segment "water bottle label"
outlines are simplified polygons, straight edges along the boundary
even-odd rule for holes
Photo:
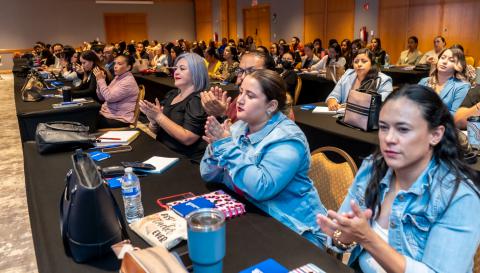
[[[139,192],[138,188],[136,187],[130,187],[132,188],[123,189],[122,187],[122,195],[125,196],[134,196],[138,194]]]

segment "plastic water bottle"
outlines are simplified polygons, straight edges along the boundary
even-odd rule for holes
[[[390,57],[387,53],[385,56],[385,61],[384,66],[385,68],[389,68],[390,66]]]
[[[141,200],[141,192],[140,183],[138,177],[133,173],[133,169],[130,167],[125,169],[125,174],[122,179],[122,193],[125,210],[126,219],[129,224],[139,219],[144,217],[144,211],[143,206]]]

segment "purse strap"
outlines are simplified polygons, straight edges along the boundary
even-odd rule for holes
[[[70,248],[68,242],[67,233],[68,229],[68,225],[70,213],[72,201],[73,196],[75,195],[76,189],[73,191],[70,197],[70,201],[66,210],[65,212],[64,209],[64,201],[69,193],[69,186],[70,182],[69,182],[73,173],[74,172],[71,168],[67,174],[65,188],[61,197],[60,204],[60,224],[63,246],[64,244],[64,249],[67,255],[71,256]],[[63,218],[66,217],[66,219]]]
[[[378,76],[375,78],[373,78],[366,81],[362,82],[360,86],[357,90],[357,91],[365,93],[372,93],[377,94],[381,84],[382,79]]]

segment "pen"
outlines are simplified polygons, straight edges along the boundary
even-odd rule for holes
[[[104,137],[100,137],[96,139],[101,140],[116,140],[120,141],[122,139],[118,138],[112,138]]]

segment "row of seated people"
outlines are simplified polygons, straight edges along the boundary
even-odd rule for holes
[[[168,93],[164,101],[142,101],[139,106],[149,121],[149,128],[157,133],[157,139],[170,148],[191,158],[201,158],[200,173],[206,181],[224,184],[245,197],[275,218],[322,249],[328,247],[338,251],[352,250],[349,264],[366,272],[398,271],[405,272],[470,272],[472,261],[480,239],[480,221],[468,212],[480,208],[479,180],[464,162],[459,151],[451,107],[443,99],[442,91],[448,80],[463,83],[457,76],[462,70],[462,52],[449,48],[440,55],[436,74],[429,79],[435,86],[414,85],[392,93],[391,80],[376,69],[373,53],[363,48],[354,59],[354,70],[346,72],[337,85],[327,103],[338,93],[337,105],[343,103],[350,90],[370,76],[379,76],[384,80],[380,91],[385,99],[380,113],[379,150],[364,161],[339,212],[326,211],[308,175],[310,160],[308,143],[304,134],[294,122],[283,114],[287,95],[285,83],[279,74],[267,69],[269,56],[257,51],[242,54],[236,80],[241,92],[237,98],[231,99],[217,87],[204,92],[209,85],[208,71],[204,61],[198,54],[186,53],[177,56],[174,74],[176,89]],[[105,80],[107,72],[97,66],[92,72],[97,82],[97,95],[120,92],[124,94],[124,89],[137,89],[129,85],[133,60],[122,55],[115,59],[115,78],[108,86]],[[452,93],[459,92],[454,87]]]

